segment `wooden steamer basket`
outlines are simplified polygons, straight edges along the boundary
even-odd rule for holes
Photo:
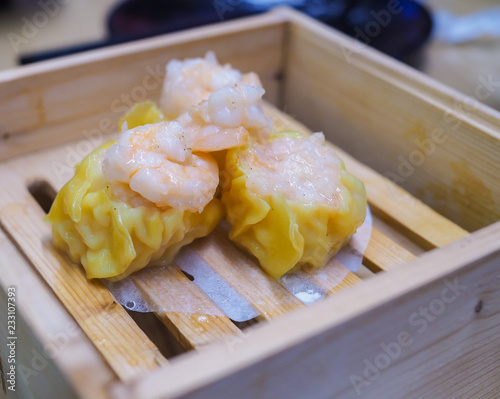
[[[278,9],[268,14],[100,50],[0,73],[0,185],[0,307],[5,315],[8,287],[16,287],[16,393],[8,391],[7,319],[2,316],[0,333],[1,393],[10,397],[155,398],[406,398],[497,397],[500,387],[500,230],[500,142],[498,113],[290,9]],[[365,182],[374,219],[374,230],[363,264],[378,277],[364,280],[350,272],[331,296],[308,308],[288,298],[287,307],[227,272],[245,257],[216,233],[192,246],[198,252],[219,250],[213,257],[237,291],[254,305],[257,297],[267,306],[252,326],[238,325],[225,317],[212,316],[204,325],[197,316],[167,312],[156,315],[129,315],[99,281],[87,281],[81,269],[68,264],[50,245],[50,227],[41,220],[54,192],[70,177],[72,164],[113,130],[128,102],[159,97],[164,66],[169,59],[201,56],[208,50],[214,50],[222,62],[229,62],[243,71],[255,71],[261,76],[269,101],[315,131],[321,131],[340,148],[348,169]],[[193,295],[202,295],[181,272],[166,277]],[[273,116],[280,112],[267,107]]]

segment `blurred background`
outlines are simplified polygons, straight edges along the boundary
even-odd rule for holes
[[[279,4],[286,3],[336,28],[377,49],[414,67],[444,83],[470,96],[476,97],[478,85],[486,87],[490,95],[481,97],[483,102],[500,111],[500,10],[500,1],[484,0],[294,0],[58,0],[0,0],[0,70],[16,67],[48,58],[210,23],[216,23],[262,12]]]

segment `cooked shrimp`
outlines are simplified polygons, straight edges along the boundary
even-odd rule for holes
[[[168,119],[175,119],[185,112],[192,106],[197,105],[201,102],[208,99],[210,94],[224,87],[231,86],[235,84],[242,84],[261,87],[260,81],[256,73],[241,74],[241,72],[232,68],[229,64],[223,65],[219,64],[213,52],[208,52],[204,58],[187,59],[182,61],[178,60],[173,60],[168,63],[166,67],[166,72],[160,104],[162,110]]]
[[[342,201],[342,180],[345,174],[344,165],[332,147],[326,145],[324,135],[320,132],[307,137],[294,136],[290,134],[283,134],[281,138],[279,134],[264,144],[255,144],[240,153],[239,161],[244,169],[247,176],[246,188],[260,196],[279,194],[290,201],[311,204],[322,204],[330,206],[338,206]]]
[[[235,85],[230,87],[225,87],[211,94],[207,100],[192,108],[178,119],[191,133],[192,147],[194,151],[212,152],[244,145],[250,135],[257,137],[265,136],[269,133],[272,121],[263,114],[261,98],[265,91],[260,87],[244,85]]]
[[[192,154],[182,125],[175,121],[137,127],[122,133],[118,143],[108,149],[103,162],[103,172],[107,180],[111,182],[127,183],[133,191],[160,207],[170,206],[177,209],[201,212],[212,199],[218,184],[218,167],[216,161],[208,154]]]
[[[267,132],[271,121],[262,114],[261,99],[264,91],[261,87],[237,85],[218,90],[198,106],[193,108],[176,120],[141,126],[128,130],[124,124],[123,132],[117,144],[110,147],[103,162],[103,173],[110,182],[127,183],[130,188],[158,206],[170,206],[175,208],[201,212],[213,197],[218,184],[218,167],[212,156],[203,153],[241,146],[246,143],[250,132]]]

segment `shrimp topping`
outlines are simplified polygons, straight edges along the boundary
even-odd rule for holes
[[[178,60],[173,60],[168,63],[166,69],[166,76],[164,82],[160,105],[163,112],[168,119],[175,119],[185,112],[192,106],[200,104],[201,101],[207,100],[210,94],[222,88],[236,84],[241,84],[260,87],[262,86],[258,77],[255,73],[244,74],[228,65],[220,65],[214,53],[209,51],[204,58],[187,59],[182,61]]]
[[[172,121],[137,127],[122,133],[117,143],[109,148],[103,161],[103,173],[108,181],[118,183],[127,183],[133,191],[160,207],[172,207],[177,209],[201,212],[208,203],[213,199],[218,183],[218,167],[214,158],[208,154],[193,154],[182,126],[176,121]]]
[[[203,153],[227,149],[244,145],[248,140],[249,132],[268,132],[271,121],[262,114],[261,101],[264,90],[257,86],[235,85],[218,90],[211,94],[208,99],[182,115],[176,120],[144,125],[128,130],[124,127],[118,143],[108,149],[103,164],[103,173],[110,182],[129,184],[130,188],[158,206],[170,206],[175,208],[201,212],[214,196],[218,183],[218,167],[213,157]]]
[[[236,85],[223,88],[211,94],[207,100],[192,108],[177,120],[185,125],[191,133],[191,141],[193,150],[207,152],[217,151],[244,145],[250,135],[258,137],[267,136],[270,130],[272,120],[264,116],[262,108],[262,96],[265,91],[261,87],[242,85]]]
[[[168,64],[162,99],[162,108],[166,116],[174,119],[169,121],[145,125],[130,129],[124,123],[118,143],[109,148],[103,161],[103,173],[110,182],[128,184],[130,189],[160,207],[168,206],[179,209],[201,212],[214,196],[218,183],[218,166],[213,157],[205,153],[223,150],[244,145],[250,136],[255,137],[267,136],[273,122],[264,116],[262,108],[262,97],[265,92],[256,74],[243,75],[228,65],[220,66],[213,53],[208,53],[204,59],[173,60]]]
[[[248,151],[243,152],[240,161],[247,174],[246,187],[260,196],[278,194],[284,196],[286,200],[309,204],[322,204],[330,206],[338,206],[342,198],[342,177],[345,172],[342,162],[332,147],[326,145],[324,135],[320,133],[315,133],[308,137],[295,138],[284,136],[271,139],[266,145],[258,144],[249,147]]]

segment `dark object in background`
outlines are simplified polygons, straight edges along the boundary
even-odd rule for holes
[[[191,0],[127,0],[121,2],[110,13],[108,19],[108,32],[111,37],[115,38],[130,37],[136,35],[143,37],[172,32],[250,15],[256,12],[240,5],[234,7],[228,5],[229,0],[223,0],[219,3],[224,5],[224,9],[217,8],[217,1]],[[237,0],[231,0],[233,4]]]
[[[7,8],[11,6],[11,1],[9,0],[0,0],[0,11]]]
[[[111,11],[108,20],[109,40],[87,44],[35,55],[22,56],[20,62],[24,64],[46,59],[156,35],[265,12],[277,5],[289,5],[395,58],[403,60],[424,44],[430,36],[432,25],[431,16],[425,8],[410,0],[267,0],[125,0]]]
[[[403,0],[397,1],[364,0],[360,1],[351,1],[351,7],[345,11],[341,19],[336,21],[319,19],[349,35],[395,58],[402,60],[423,46],[430,36],[432,29],[432,18],[427,9],[414,1]]]

